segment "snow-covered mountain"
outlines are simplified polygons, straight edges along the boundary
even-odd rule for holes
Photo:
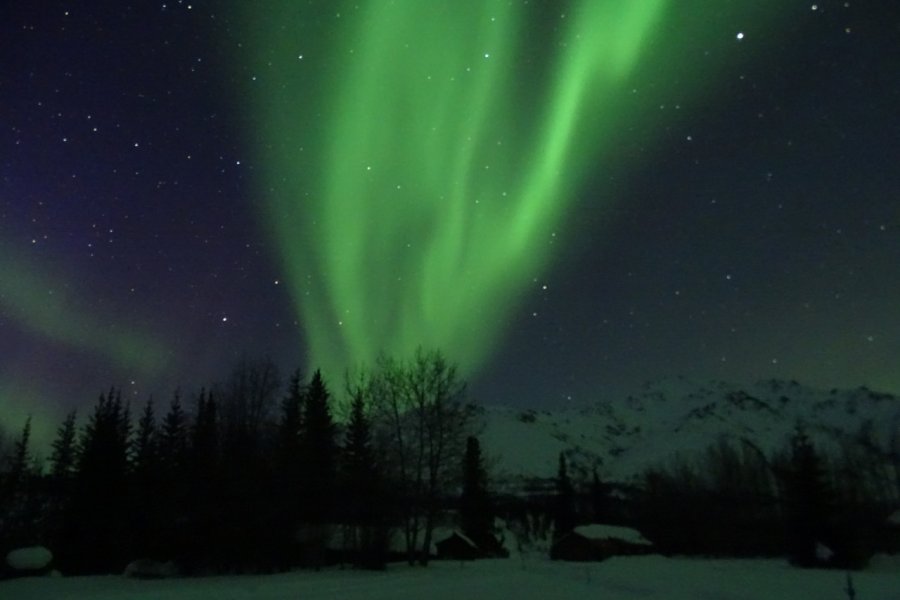
[[[596,465],[601,476],[608,481],[628,482],[648,467],[665,464],[675,456],[690,458],[721,439],[749,441],[769,456],[784,448],[797,423],[801,421],[814,444],[824,451],[836,450],[843,439],[858,437],[864,431],[884,450],[900,442],[900,397],[875,392],[864,387],[848,390],[817,390],[792,381],[766,380],[747,387],[722,382],[698,383],[680,378],[647,384],[639,392],[625,398],[598,402],[589,406],[543,411],[491,407],[485,408],[482,443],[492,463],[492,471],[497,482],[535,478],[547,478],[555,476],[559,452],[566,452],[576,476],[587,474]]]

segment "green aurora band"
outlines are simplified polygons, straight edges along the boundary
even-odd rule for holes
[[[21,256],[17,261],[0,257],[0,313],[9,315],[19,328],[53,343],[79,351],[86,351],[111,363],[142,375],[159,373],[169,363],[169,348],[149,331],[141,331],[112,319],[108,313],[95,314],[71,291],[79,288],[58,272],[52,272]],[[0,256],[12,256],[12,251],[4,244],[0,244]]]
[[[111,316],[109,309],[101,312],[91,307],[79,293],[80,286],[58,269],[52,269],[22,255],[16,256],[11,246],[0,240],[0,314],[10,319],[12,326],[32,337],[43,340],[47,348],[59,347],[75,355],[86,354],[131,373],[135,377],[149,377],[159,375],[173,360],[172,351],[157,335],[147,329],[136,328],[120,317]],[[5,356],[0,368],[0,423],[10,428],[6,433],[17,437],[28,416],[32,417],[31,439],[35,448],[47,447],[53,438],[55,430],[64,415],[66,403],[54,390],[51,382],[24,375],[18,370],[19,361],[30,362],[35,358],[27,354],[20,356]]]
[[[587,176],[623,169],[621,157],[607,157],[631,130],[652,131],[653,111],[636,109],[632,86],[651,77],[656,99],[692,80],[692,95],[709,81],[710,71],[676,58],[681,50],[714,39],[734,47],[735,30],[722,30],[722,3],[663,0],[585,0],[536,8],[507,0],[375,1],[349,6],[329,2],[315,10],[284,0],[248,14],[252,62],[243,74],[257,119],[248,130],[257,143],[267,209],[265,218],[278,244],[287,280],[303,324],[312,364],[331,374],[373,360],[381,352],[405,357],[417,346],[439,348],[470,375],[488,359],[525,292],[550,266],[553,232],[576,230],[565,218]],[[615,199],[593,200],[598,211],[608,209]]]

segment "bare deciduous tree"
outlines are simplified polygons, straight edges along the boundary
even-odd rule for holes
[[[390,466],[389,475],[395,482],[409,562],[426,565],[440,503],[452,478],[458,476],[456,467],[460,462],[473,421],[473,409],[465,400],[465,383],[459,379],[457,369],[437,351],[425,351],[420,348],[408,363],[387,357],[380,358],[370,381],[372,402],[382,449]]]
[[[226,429],[237,430],[255,440],[260,429],[270,418],[276,402],[281,383],[277,367],[269,358],[257,361],[243,360],[235,366],[225,391],[224,416]]]

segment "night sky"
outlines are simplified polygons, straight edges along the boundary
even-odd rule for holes
[[[778,376],[821,387],[864,385],[900,394],[900,12],[896,0],[776,1],[399,2],[188,2],[4,2],[0,17],[0,414],[11,429],[32,413],[39,436],[47,436],[71,407],[85,411],[110,384],[138,403],[221,380],[239,358],[269,355],[285,372],[321,368],[337,390],[345,368],[369,362],[381,351],[402,356],[420,344],[441,349],[465,371],[474,400],[537,407],[596,400],[628,392],[645,381],[680,375],[742,382]]]

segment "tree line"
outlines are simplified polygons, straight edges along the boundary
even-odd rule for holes
[[[794,566],[854,569],[864,568],[873,554],[900,552],[900,528],[887,522],[900,504],[900,432],[892,438],[889,449],[878,444],[868,423],[855,434],[844,437],[830,453],[816,447],[803,424],[799,422],[781,450],[768,455],[748,439],[722,439],[695,455],[677,455],[667,464],[650,467],[628,482],[608,482],[599,477],[597,465],[586,467],[575,451],[560,452],[556,477],[550,482],[534,480],[516,496],[495,498],[496,512],[503,515],[515,535],[519,552],[548,555],[553,545],[579,525],[597,523],[634,527],[653,543],[654,551],[666,555],[687,555],[723,557],[786,557]]]
[[[749,440],[721,440],[699,455],[649,469],[631,483],[606,483],[595,468],[573,475],[571,456],[561,452],[556,477],[518,496],[492,494],[478,439],[478,409],[466,400],[465,384],[440,352],[419,350],[409,361],[383,357],[371,368],[344,379],[345,404],[338,405],[319,370],[306,379],[295,371],[284,387],[272,361],[241,362],[224,383],[203,389],[187,398],[177,391],[164,407],[149,400],[135,414],[116,388],[101,395],[83,424],[71,412],[59,427],[46,468],[29,451],[30,419],[4,453],[0,439],[0,551],[39,543],[53,549],[57,567],[68,573],[117,573],[132,559],[174,560],[184,573],[269,571],[342,562],[366,568],[382,568],[389,559],[427,565],[436,527],[455,514],[457,527],[487,555],[504,555],[494,518],[501,515],[523,551],[532,548],[547,555],[551,545],[582,523],[602,523],[635,527],[662,553],[719,556],[786,556],[797,566],[863,567],[872,553],[900,551],[900,532],[885,536],[885,521],[900,502],[900,433],[887,450],[878,446],[870,424],[844,440],[830,456],[815,447],[801,423],[781,451],[768,456]]]
[[[74,411],[60,424],[46,469],[29,452],[30,419],[8,455],[0,480],[0,549],[40,544],[52,549],[57,567],[68,573],[119,573],[129,561],[140,558],[174,561],[185,573],[269,571],[300,565],[315,567],[338,561],[380,569],[393,551],[412,564],[427,564],[435,527],[448,504],[459,504],[461,527],[473,539],[487,539],[492,522],[485,469],[476,437],[475,407],[466,400],[465,385],[454,366],[437,351],[418,350],[409,361],[383,357],[371,368],[345,380],[348,403],[338,421],[332,392],[319,370],[306,379],[295,371],[284,387],[272,361],[244,361],[236,366],[225,383],[202,389],[187,399],[177,390],[165,407],[149,400],[135,411],[116,388],[102,394],[81,426]],[[399,548],[388,540],[396,530],[404,544]]]
[[[630,519],[665,553],[744,557],[759,556],[785,556],[797,567],[863,568],[874,553],[900,551],[900,535],[886,524],[889,517],[900,503],[900,456],[875,445],[871,429],[866,427],[854,436],[845,438],[830,454],[815,446],[804,425],[799,422],[783,448],[769,457],[749,440],[719,440],[694,460],[679,457],[668,466],[649,469],[641,476],[640,487],[630,511]]]

